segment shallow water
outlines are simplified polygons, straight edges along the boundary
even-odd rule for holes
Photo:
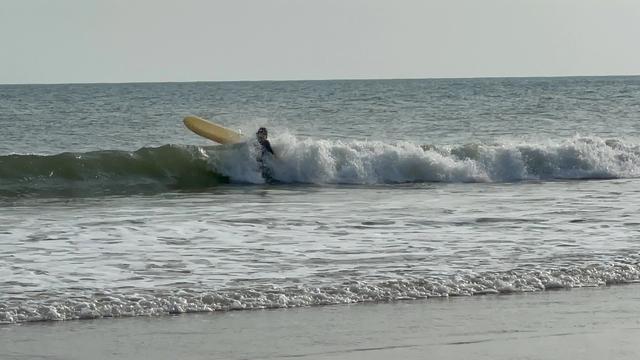
[[[68,318],[307,305],[517,291],[535,291],[558,287],[593,286],[639,280],[640,272],[637,237],[640,227],[637,217],[640,192],[637,179],[601,181],[499,184],[448,184],[362,187],[258,186],[226,186],[204,194],[169,193],[153,196],[36,200],[19,200],[0,211],[1,261],[11,265],[2,268],[3,286],[4,321],[21,321],[38,318]]]

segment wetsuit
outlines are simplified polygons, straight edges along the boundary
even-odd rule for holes
[[[267,152],[269,152],[273,155],[275,155],[270,143],[267,139],[259,139],[258,143],[261,147],[260,155],[257,159],[262,176],[266,182],[271,182],[272,178],[270,169],[265,165],[264,161],[264,157]]]
[[[261,156],[263,157],[266,153],[267,151],[271,153],[273,155],[275,155],[273,150],[268,139],[262,139],[258,141],[261,146]]]

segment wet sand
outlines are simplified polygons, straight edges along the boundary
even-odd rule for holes
[[[426,358],[451,359],[640,359],[640,285],[634,285],[554,291],[540,293],[424,300],[389,303],[257,311],[238,311],[221,313],[37,323],[0,326],[0,359],[325,359],[422,359]]]

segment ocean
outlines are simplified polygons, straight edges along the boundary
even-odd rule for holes
[[[90,318],[97,329],[117,322],[136,326],[186,313],[231,314],[229,310],[241,310],[243,320],[266,316],[258,309],[284,309],[314,312],[337,308],[348,315],[359,313],[358,306],[414,303],[419,309],[446,311],[439,299],[478,297],[492,301],[541,296],[555,290],[598,287],[600,299],[640,280],[640,77],[579,77],[340,81],[230,82],[37,85],[0,85],[0,325],[4,335],[27,324]],[[248,141],[223,147],[196,135],[181,124],[186,115],[201,116],[242,132]],[[255,130],[265,125],[276,156],[264,160],[273,179],[263,180],[256,157]],[[180,315],[181,323],[199,322],[201,317]],[[474,302],[465,302],[465,312],[474,313]],[[281,310],[278,316],[294,318],[298,314]]]

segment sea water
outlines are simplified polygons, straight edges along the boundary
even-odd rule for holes
[[[597,77],[593,78],[550,78],[423,80],[39,85],[0,85],[0,323],[150,315],[390,301],[436,297],[516,293],[622,284],[640,281],[640,77]],[[245,133],[248,142],[220,147],[188,131],[181,119],[192,113]],[[263,180],[256,157],[254,134],[259,126],[267,126],[276,156],[265,160],[273,179]]]

